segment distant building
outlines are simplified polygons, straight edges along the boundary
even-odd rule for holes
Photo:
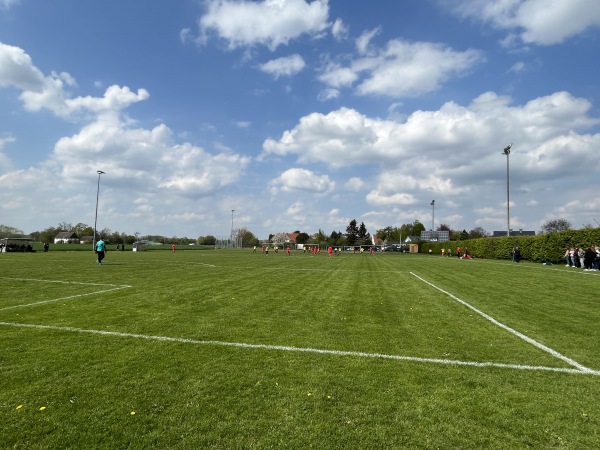
[[[407,236],[403,242],[407,244],[419,242],[422,239],[418,236]]]
[[[289,245],[295,245],[299,233],[276,233],[271,240],[271,244],[280,246]]]
[[[510,236],[534,236],[536,235],[535,231],[528,231],[520,229],[519,230],[515,230],[511,229],[510,232]],[[506,237],[507,235],[507,231],[505,230],[503,231],[493,231],[492,237]]]
[[[61,231],[55,236],[54,240],[54,244],[63,243],[78,243],[80,242],[79,238],[75,232],[69,231]]]
[[[450,232],[446,230],[434,231],[422,231],[420,237],[422,241],[435,242],[448,242],[450,239]]]

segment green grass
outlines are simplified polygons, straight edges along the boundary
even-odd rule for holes
[[[322,256],[273,254],[221,250],[217,251],[109,252],[104,267],[95,265],[93,252],[59,252],[0,255],[0,448],[164,448],[175,449],[324,448],[463,448],[600,448],[600,306],[598,294],[599,274],[558,266],[395,254]],[[477,313],[475,309],[537,342],[536,347]]]

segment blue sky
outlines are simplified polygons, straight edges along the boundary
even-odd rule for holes
[[[0,0],[0,223],[32,233],[62,222],[94,224],[98,169],[102,171],[97,228],[121,232],[197,238],[202,235],[229,236],[233,214],[234,228],[246,228],[262,239],[279,232],[343,231],[352,219],[365,223],[369,232],[419,220],[430,229],[435,198],[435,227],[443,223],[454,229],[506,230],[506,159],[501,150],[510,142],[510,228],[536,231],[549,219],[566,218],[577,228],[600,221],[600,79],[597,68],[600,45],[600,4],[595,0],[450,0],[358,1],[352,0],[178,1],[106,0],[101,2]]]

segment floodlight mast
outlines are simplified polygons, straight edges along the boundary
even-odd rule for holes
[[[503,153],[507,158],[507,237],[510,236],[510,191],[509,187],[510,183],[509,178],[509,156],[511,151],[512,143],[508,145],[508,146],[504,148]]]
[[[98,169],[97,174],[98,174],[97,189],[97,196],[96,201],[95,218],[94,225],[93,246],[93,250],[95,250],[97,229],[97,223],[98,207],[99,195],[100,177],[103,173],[104,175],[106,173]]]
[[[431,200],[433,201],[429,204],[432,206],[432,229],[431,227],[432,235],[434,230],[434,226],[435,208],[435,200]]]
[[[233,223],[234,211],[236,210],[232,209],[231,211],[232,215],[231,227],[230,242],[232,247],[234,247],[233,240]]]

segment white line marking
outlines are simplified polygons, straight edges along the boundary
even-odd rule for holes
[[[19,281],[37,282],[44,283],[70,284],[76,285],[97,286],[116,286],[125,288],[126,287],[132,287],[128,285],[120,285],[101,283],[76,282],[72,281],[52,280],[37,279],[23,278],[1,277],[0,278],[1,279]]]
[[[430,358],[426,358],[363,352],[333,350],[262,344],[255,344],[209,340],[195,340],[191,339],[118,332],[55,326],[4,322],[0,322],[0,326],[37,329],[70,332],[117,337],[133,338],[165,342],[181,343],[186,344],[220,346],[264,350],[306,353],[341,356],[415,362],[447,365],[466,366],[482,368],[488,367],[535,371],[543,371],[600,376],[600,371],[588,370],[584,371],[575,369],[540,366],[509,364],[489,362],[475,362]]]
[[[577,368],[580,371],[586,373],[600,374],[600,372],[594,370],[586,367],[573,360],[550,348],[521,333],[510,327],[498,321],[492,317],[476,308],[465,301],[444,290],[430,282],[417,275],[410,271],[411,275],[412,275],[433,288],[441,292],[470,309],[479,315],[483,317],[495,325],[505,330],[539,349],[548,353],[554,357],[563,361],[572,366]]]
[[[160,262],[165,262],[173,264],[176,264],[180,266],[185,265],[195,265],[211,267],[215,268],[216,266],[212,264],[196,262],[195,261],[177,260],[160,260]]]
[[[0,277],[0,279],[18,281],[34,282],[49,283],[70,284],[82,286],[99,286],[110,287],[109,289],[105,289],[88,293],[79,294],[53,299],[26,304],[22,304],[5,307],[0,309],[2,311],[13,309],[29,307],[45,304],[92,295],[100,294],[123,289],[130,288],[133,286],[125,285],[104,284],[96,283],[91,283],[77,282],[54,280],[28,279],[26,278],[16,278]]]

